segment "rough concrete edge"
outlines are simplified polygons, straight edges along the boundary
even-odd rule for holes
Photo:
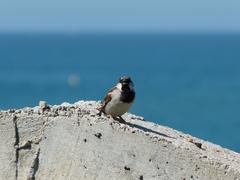
[[[126,124],[114,123],[113,126],[116,129],[130,132],[135,131],[138,133],[143,134],[147,136],[155,141],[160,141],[173,142],[174,145],[181,148],[186,148],[185,143],[190,143],[198,149],[201,155],[202,153],[203,161],[209,161],[214,164],[224,165],[224,169],[230,170],[240,174],[240,154],[231,150],[227,149],[215,144],[211,143],[181,132],[171,128],[143,120],[145,118],[128,113],[124,116],[129,120],[127,121],[132,123],[153,129],[157,129],[156,131],[160,129],[166,132],[170,131],[173,137],[163,134],[157,135],[151,132],[146,132],[136,127],[130,127]],[[97,113],[96,106],[100,106],[100,101],[81,101],[71,104],[65,102],[60,105],[48,105],[45,101],[40,101],[38,106],[30,108],[31,107],[27,107],[20,109],[13,109],[2,111],[0,111],[0,117],[5,115],[9,115],[13,117],[13,122],[15,129],[15,136],[16,140],[15,144],[16,152],[16,166],[17,166],[18,155],[18,151],[26,147],[31,143],[37,144],[41,141],[41,137],[38,139],[33,141],[25,142],[20,146],[19,141],[16,118],[25,115],[37,115],[47,117],[58,117],[56,116],[65,117],[78,116],[78,110],[87,115],[91,115]],[[29,173],[29,178],[34,178],[35,173],[37,168],[37,163],[40,150],[38,148]],[[99,117],[95,123],[106,121],[106,117]],[[228,163],[222,163],[224,158]],[[211,150],[206,153],[206,149]],[[18,172],[16,167],[16,177]],[[41,128],[44,129],[44,126]]]

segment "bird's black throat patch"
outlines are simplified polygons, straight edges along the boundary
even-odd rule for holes
[[[134,100],[135,96],[135,92],[130,90],[123,90],[121,94],[120,100],[125,103],[130,103]]]

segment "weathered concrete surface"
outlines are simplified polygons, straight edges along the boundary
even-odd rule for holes
[[[93,101],[85,102],[81,101],[71,105],[66,103],[59,106],[48,106],[42,101],[39,107],[16,110],[4,111],[0,112],[0,179],[44,179],[58,180],[65,179],[98,179],[102,180],[115,179],[167,179],[202,179],[240,179],[240,154],[210,143],[190,136],[169,128],[145,121],[141,118],[127,113],[124,118],[129,124],[121,124],[108,118],[103,115],[100,117],[96,115],[99,103]]]

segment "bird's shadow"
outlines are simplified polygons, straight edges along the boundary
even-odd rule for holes
[[[158,132],[153,130],[139,125],[133,124],[129,122],[127,122],[120,116],[118,117],[114,117],[112,118],[120,123],[125,124],[133,128],[136,128],[141,130],[145,132],[153,133],[164,137],[176,139],[177,138],[173,137],[167,135],[163,133]]]
[[[172,137],[163,133],[158,132],[153,130],[139,125],[133,124],[129,122],[126,122],[127,125],[133,128],[136,128],[141,130],[145,132],[148,132],[156,134],[164,137],[176,139],[175,137]]]

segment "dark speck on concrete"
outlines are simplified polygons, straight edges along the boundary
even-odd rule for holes
[[[125,170],[130,171],[130,167],[126,166],[124,166],[124,168]]]
[[[102,134],[100,133],[96,133],[95,136],[100,139],[101,139]]]
[[[139,178],[139,180],[143,180],[143,176],[142,174]]]

